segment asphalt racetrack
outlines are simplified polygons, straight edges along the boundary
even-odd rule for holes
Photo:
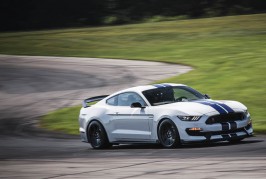
[[[28,130],[29,125],[35,125],[36,121],[38,117],[56,109],[76,105],[81,105],[82,100],[92,96],[103,95],[107,95],[122,89],[132,87],[138,85],[145,85],[155,81],[190,71],[192,68],[186,66],[165,64],[165,63],[139,61],[88,58],[58,57],[17,56],[0,55],[0,133],[19,132],[22,130]]]
[[[95,95],[108,94],[114,91],[131,86],[150,83],[153,81],[189,71],[189,67],[150,62],[76,58],[46,57],[29,57],[7,56],[1,55],[0,61],[0,178],[31,178],[35,179],[56,178],[106,178],[111,179],[142,178],[200,178],[204,179],[219,178],[266,178],[266,136],[260,135],[246,139],[238,144],[223,143],[186,145],[176,149],[164,149],[157,145],[122,145],[104,150],[93,150],[89,144],[80,142],[79,137],[46,133],[36,127],[38,117],[54,109],[79,104],[82,99]],[[36,130],[27,130],[32,127]]]

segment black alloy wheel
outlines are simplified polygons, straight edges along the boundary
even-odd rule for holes
[[[175,124],[170,120],[168,119],[164,119],[160,124],[158,130],[158,137],[160,142],[163,147],[168,148],[174,148],[180,145],[180,139],[178,131]]]
[[[110,146],[105,130],[99,122],[95,121],[94,121],[92,122],[91,122],[88,128],[88,136],[90,140],[91,146],[95,149],[99,149],[106,148]]]

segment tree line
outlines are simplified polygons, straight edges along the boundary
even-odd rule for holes
[[[155,17],[167,17],[186,18],[192,18],[211,17],[231,15],[249,14],[256,13],[266,13],[266,0],[0,0],[0,19],[1,23],[0,27],[0,31],[8,31],[29,30],[55,28],[73,27],[94,26],[135,23],[141,22],[146,19],[151,19]]]

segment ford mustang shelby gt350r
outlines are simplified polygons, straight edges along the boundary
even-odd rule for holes
[[[82,141],[90,143],[92,147],[97,149],[107,147],[113,144],[130,143],[158,143],[167,148],[177,147],[179,144],[191,142],[218,141],[225,141],[236,142],[253,135],[251,119],[246,106],[237,101],[211,100],[208,95],[204,95],[197,91],[183,84],[157,84],[155,85],[139,86],[123,90],[113,94],[85,99],[79,116],[80,132]],[[96,104],[89,106],[88,103],[98,101]]]

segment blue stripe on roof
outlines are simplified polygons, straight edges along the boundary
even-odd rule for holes
[[[161,84],[164,85],[166,87],[173,87],[171,85],[167,84]]]
[[[153,86],[157,87],[158,88],[171,87],[173,87],[171,85],[167,84],[154,84]]]
[[[155,84],[152,86],[158,87],[156,88],[161,88],[166,87],[164,85],[160,84]]]

